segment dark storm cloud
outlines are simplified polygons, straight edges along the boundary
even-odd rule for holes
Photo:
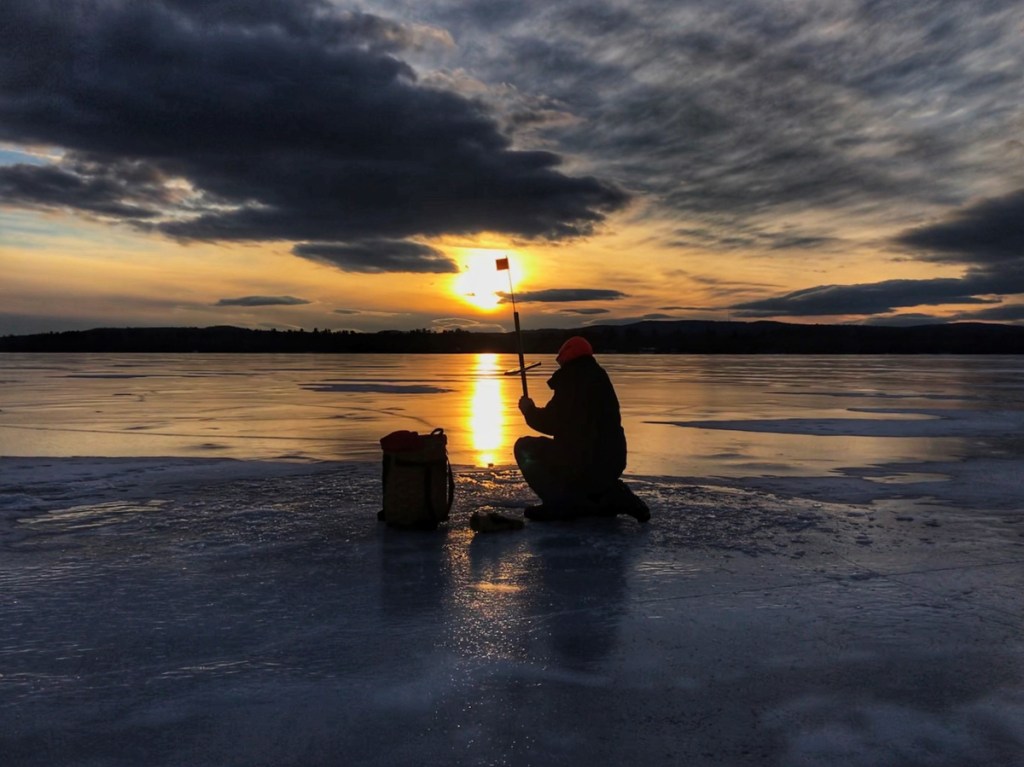
[[[307,243],[297,245],[292,249],[295,255],[330,265],[347,272],[379,273],[386,272],[433,273],[451,273],[459,271],[457,264],[437,250],[426,245],[407,241],[378,240],[351,244]]]
[[[898,243],[923,251],[921,257],[933,261],[945,261],[970,264],[991,269],[999,269],[1008,262],[1024,262],[1024,189],[1007,196],[984,200],[955,213],[945,220],[906,232],[897,238]]]
[[[587,308],[565,309],[561,310],[561,314],[586,315],[595,315],[609,313],[608,309],[596,308]]]
[[[219,306],[241,306],[248,307],[271,306],[283,306],[302,305],[311,304],[308,300],[286,295],[287,296],[249,296],[233,298],[222,298],[214,305]]]
[[[51,197],[32,191],[65,167],[21,168],[17,182],[5,185],[7,203],[74,206],[93,212],[107,168],[130,162],[144,165],[167,180],[162,220],[150,226],[177,238],[216,240],[285,240],[324,242],[494,231],[529,237],[557,238],[584,235],[627,200],[623,192],[593,177],[568,175],[558,170],[560,156],[546,151],[515,151],[483,103],[419,83],[413,69],[394,55],[406,49],[450,42],[447,34],[425,25],[402,25],[368,14],[345,13],[317,0],[265,0],[253,3],[156,0],[142,4],[107,0],[69,2],[56,6],[31,0],[8,0],[0,30],[0,141],[53,145],[90,158],[91,169],[76,172],[86,194]],[[104,214],[139,218],[131,188],[120,198],[110,189]]]
[[[626,297],[626,294],[616,290],[598,289],[545,289],[547,290],[528,291],[516,295],[516,302],[521,303],[537,302],[542,303],[563,303],[600,300],[615,300]],[[501,293],[501,303],[509,303],[511,300],[508,294]]]

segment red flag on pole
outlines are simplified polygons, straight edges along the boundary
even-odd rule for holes
[[[496,259],[496,267],[498,271],[505,270],[509,270],[509,261],[508,257]]]

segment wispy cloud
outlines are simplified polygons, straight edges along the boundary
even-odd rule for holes
[[[880,4],[872,0],[781,6],[750,0],[727,3],[693,0],[667,4],[658,0],[519,3],[514,11],[498,0],[477,0],[468,11],[447,2],[428,3],[432,15],[462,38],[484,35],[488,43],[460,51],[460,62],[483,80],[503,84],[493,90],[495,102],[520,113],[530,106],[507,99],[507,88],[533,95],[538,114],[554,105],[572,118],[548,126],[543,135],[552,147],[636,190],[650,217],[679,222],[662,241],[682,249],[726,254],[749,252],[782,258],[795,253],[827,253],[838,261],[873,232],[897,230],[936,212],[953,210],[993,188],[1020,188],[1024,148],[1019,136],[1024,107],[1019,97],[1019,62],[1024,60],[1024,6],[1009,0],[983,0],[978,6],[936,2]],[[917,286],[881,279],[877,285],[824,285],[769,301],[740,303],[752,316],[769,316],[772,310],[800,315],[888,311],[893,307],[979,301],[978,291],[999,291],[979,273],[960,286],[930,280]],[[910,232],[893,249],[916,248],[918,257],[981,266],[1020,246],[1020,229],[1006,231],[1022,218],[1017,194],[940,225]],[[1016,291],[1017,276],[1001,289]]]
[[[751,223],[743,224],[733,221],[727,225],[715,226],[676,228],[666,244],[676,247],[724,251],[735,251],[739,250],[751,252],[768,251],[817,251],[830,250],[839,246],[841,241],[834,236],[816,235],[802,230],[774,231]]]
[[[432,327],[438,330],[462,330],[470,332],[492,332],[501,333],[505,332],[505,328],[499,324],[495,323],[487,323],[472,319],[456,317],[437,318],[431,322]]]
[[[272,306],[290,306],[311,304],[311,302],[305,299],[286,295],[282,296],[262,296],[257,295],[232,298],[223,298],[216,302],[215,306],[238,306],[249,307]]]
[[[358,316],[366,318],[391,318],[403,316],[403,313],[399,312],[386,311],[363,309],[353,309],[340,308],[332,310],[332,313],[347,316]]]
[[[1006,0],[984,0],[979,7],[937,2],[881,5],[870,0],[786,7],[750,0],[722,4],[701,0],[668,4],[655,0],[638,0],[626,6],[609,0],[557,3],[523,2],[512,15],[499,0],[479,0],[471,12],[447,3],[432,4],[443,23],[463,35],[489,31],[488,44],[463,53],[474,71],[488,73],[526,93],[543,94],[579,119],[549,131],[549,136],[672,209],[691,217],[733,215],[753,233],[756,222],[771,228],[762,214],[798,209],[848,209],[914,200],[945,204],[958,200],[987,169],[999,171],[1000,151],[1020,113],[1016,71],[1004,62],[1021,60],[1021,7]],[[988,128],[979,136],[979,118]]]

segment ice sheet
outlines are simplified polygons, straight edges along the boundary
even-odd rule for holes
[[[477,508],[516,514],[533,498],[509,460],[511,441],[524,430],[514,410],[518,382],[502,376],[510,360],[367,358],[339,374],[335,358],[51,358],[43,354],[5,367],[0,416],[0,604],[0,763],[18,765],[486,765],[907,765],[937,767],[1024,765],[1024,489],[1021,477],[1021,364],[1013,360],[793,360],[612,358],[631,450],[628,482],[653,510],[647,526],[628,518],[528,525],[520,532],[473,536],[466,519]],[[391,531],[375,520],[380,501],[379,437],[391,429],[446,427],[459,484],[451,522],[433,534]]]
[[[672,477],[632,477],[631,484],[653,509],[648,526],[627,518],[529,526],[520,532],[473,536],[466,523],[471,509],[490,508],[513,514],[532,497],[515,471],[460,467],[453,520],[434,534],[390,530],[374,519],[379,502],[378,466],[368,462],[265,462],[204,459],[115,460],[0,459],[5,491],[0,500],[0,746],[14,765],[146,765],[521,764],[814,764],[1015,765],[1024,753],[1024,654],[1021,639],[1024,533],[1019,510],[978,514],[921,498],[844,502],[733,485],[714,486]]]

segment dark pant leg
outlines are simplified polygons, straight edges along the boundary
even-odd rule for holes
[[[546,437],[534,437],[529,436],[518,439],[514,446],[514,455],[526,482],[544,504],[562,504],[571,502],[574,496],[573,489],[568,480],[568,472],[553,440]]]

